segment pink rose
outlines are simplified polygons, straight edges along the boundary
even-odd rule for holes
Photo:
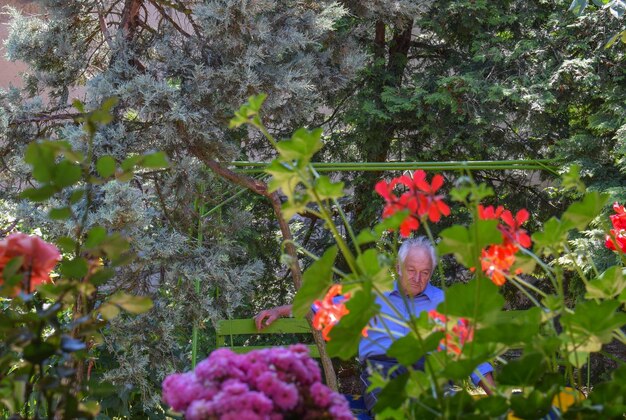
[[[0,241],[0,282],[3,282],[2,273],[7,263],[16,257],[23,257],[21,268],[24,273],[30,272],[30,288],[28,292],[32,292],[37,285],[50,281],[50,273],[61,258],[59,251],[55,246],[44,241],[40,238],[36,236],[32,236],[19,232],[10,235]]]

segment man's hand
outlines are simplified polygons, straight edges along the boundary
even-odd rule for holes
[[[260,330],[272,324],[276,320],[281,317],[285,317],[290,315],[292,306],[290,305],[284,305],[264,310],[258,313],[254,318],[257,329]]]

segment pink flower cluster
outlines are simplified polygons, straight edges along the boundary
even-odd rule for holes
[[[307,347],[298,343],[287,348],[276,348],[256,350],[246,354],[237,354],[228,349],[217,349],[206,359],[198,364],[194,372],[172,374],[166,377],[163,383],[163,400],[176,411],[183,412],[188,420],[215,419],[251,420],[256,419],[352,419],[353,417],[346,399],[321,383],[321,374],[318,364],[309,357]]]

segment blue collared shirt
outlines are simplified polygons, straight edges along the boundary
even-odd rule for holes
[[[390,307],[379,295],[375,302],[381,306],[380,312],[394,318],[408,320],[410,316],[417,317],[424,311],[434,310],[444,299],[443,291],[429,283],[423,293],[413,297],[407,296],[403,297],[396,283],[394,290],[384,293],[388,301],[394,306],[395,310]],[[359,358],[363,363],[367,357],[384,355],[395,339],[401,338],[409,333],[409,327],[395,323],[388,318],[384,319],[378,316],[373,325],[377,330],[369,329],[367,338],[362,339],[359,346]],[[480,382],[482,376],[494,370],[490,363],[483,363],[477,367],[476,372],[470,376],[474,384]],[[393,337],[386,333],[387,329],[392,333]]]

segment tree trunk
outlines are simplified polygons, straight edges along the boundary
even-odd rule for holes
[[[384,109],[382,98],[385,88],[401,86],[408,58],[413,24],[410,22],[407,27],[395,30],[393,37],[389,42],[387,62],[374,68],[369,83],[372,87],[373,95],[371,99],[375,102],[378,109]],[[391,142],[399,127],[396,122],[379,119],[367,122],[357,130],[361,139],[362,160],[366,162],[385,162],[388,158]],[[355,230],[358,232],[370,226],[372,222],[377,220],[379,214],[378,209],[373,209],[371,204],[377,200],[374,191],[375,185],[382,175],[382,171],[367,172],[362,175],[355,188]],[[374,55],[377,60],[384,59],[386,51],[385,32],[385,23],[378,21],[375,28]]]

